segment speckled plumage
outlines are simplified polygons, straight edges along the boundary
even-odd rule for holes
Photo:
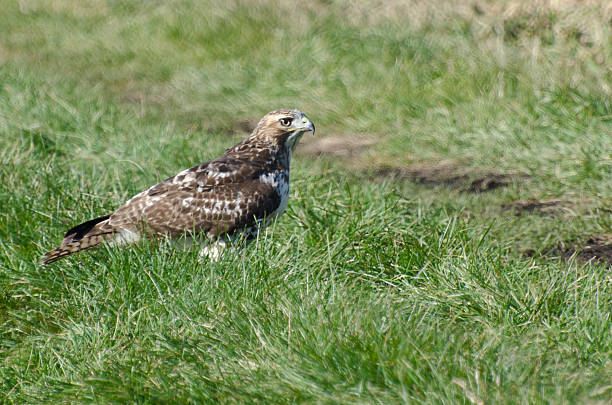
[[[73,228],[66,233],[61,246],[45,254],[42,259],[44,265],[74,253],[97,246],[105,240],[119,244],[131,243],[143,238],[151,238],[163,236],[174,238],[189,234],[203,234],[212,239],[234,240],[238,238],[252,239],[261,227],[267,225],[285,210],[289,195],[289,171],[292,152],[303,134],[314,129],[312,122],[300,111],[283,109],[271,112],[263,117],[253,132],[247,139],[228,149],[220,157],[185,170],[136,195],[113,213],[88,221]]]

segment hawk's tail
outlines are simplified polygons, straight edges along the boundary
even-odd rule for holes
[[[42,258],[42,264],[45,265],[51,263],[69,255],[77,252],[95,247],[108,238],[112,237],[113,232],[111,227],[107,225],[107,221],[111,215],[106,215],[83,223],[67,231],[60,247],[54,249],[44,254]]]

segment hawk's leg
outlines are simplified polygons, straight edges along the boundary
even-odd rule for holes
[[[249,229],[249,232],[245,232],[244,234],[231,236],[227,235],[218,239],[211,243],[207,244],[200,249],[199,256],[199,261],[201,262],[205,260],[212,261],[218,261],[223,253],[228,250],[237,251],[244,248],[256,238],[256,233]]]
[[[201,248],[199,254],[199,261],[201,262],[207,259],[210,261],[218,261],[220,258],[222,253],[227,249],[228,245],[228,240],[220,239],[216,241]]]

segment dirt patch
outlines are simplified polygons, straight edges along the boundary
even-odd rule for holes
[[[258,123],[257,119],[242,118],[235,121],[232,126],[232,131],[235,133],[240,132],[249,134],[253,132],[256,127]]]
[[[567,217],[576,216],[581,212],[588,210],[598,210],[606,212],[607,210],[603,208],[595,208],[593,199],[586,199],[557,198],[553,199],[530,199],[508,202],[501,205],[502,209],[513,211],[515,215],[519,216],[525,214],[536,214],[552,216],[557,216],[562,215]]]
[[[380,177],[389,177],[429,185],[446,185],[453,186],[460,185],[465,186],[469,180],[469,176],[461,171],[457,164],[450,162],[439,162],[441,163],[431,165],[427,164],[416,164],[400,167],[384,167],[380,168],[375,171],[375,176]]]
[[[360,135],[343,135],[341,136],[329,136],[322,138],[313,140],[302,138],[302,142],[298,147],[298,152],[312,157],[316,157],[324,155],[329,155],[343,157],[352,157],[356,156],[376,143],[375,139],[371,137]]]
[[[470,183],[466,190],[466,191],[476,193],[484,192],[511,185],[521,179],[525,179],[528,175],[517,173],[513,174],[499,173],[481,173],[474,179]]]
[[[539,213],[547,215],[556,215],[562,212],[567,207],[569,202],[559,199],[548,199],[544,200],[532,199],[527,199],[525,200],[521,200],[504,203],[502,204],[502,208],[508,210],[512,210],[517,216],[525,213]]]
[[[562,244],[558,246],[544,250],[539,254],[543,256],[555,257],[559,257],[565,260],[568,260],[574,257],[577,262],[582,263],[586,263],[595,261],[603,264],[612,269],[612,234],[591,235],[584,243],[572,243],[568,245]],[[524,255],[531,256],[535,256],[539,253],[533,250],[527,250]]]
[[[594,260],[609,264],[607,265],[612,267],[612,237],[611,233],[606,235],[595,235],[588,239],[586,244],[583,249],[577,252],[577,260],[586,261],[584,262]],[[566,257],[570,257],[574,252],[565,252],[566,254],[571,253]]]
[[[404,179],[416,183],[435,186],[440,185],[448,186],[460,189],[467,192],[478,193],[490,191],[502,187],[506,187],[529,176],[523,173],[506,173],[490,172],[483,170],[463,167],[454,162],[444,161],[434,164],[417,164],[401,167],[385,167],[375,170],[375,177],[390,177],[398,179]]]

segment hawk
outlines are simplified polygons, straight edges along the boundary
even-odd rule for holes
[[[299,110],[279,109],[265,115],[247,139],[226,150],[222,155],[212,160],[182,171],[134,196],[114,212],[85,222],[67,231],[60,246],[46,253],[42,258],[42,264],[48,264],[74,253],[95,247],[106,241],[118,245],[133,243],[145,238],[167,237],[174,238],[200,234],[214,241],[205,252],[216,258],[220,249],[229,242],[254,239],[261,228],[267,226],[285,210],[289,196],[289,173],[292,154],[303,134],[309,131],[314,134],[315,126],[305,114]]]

